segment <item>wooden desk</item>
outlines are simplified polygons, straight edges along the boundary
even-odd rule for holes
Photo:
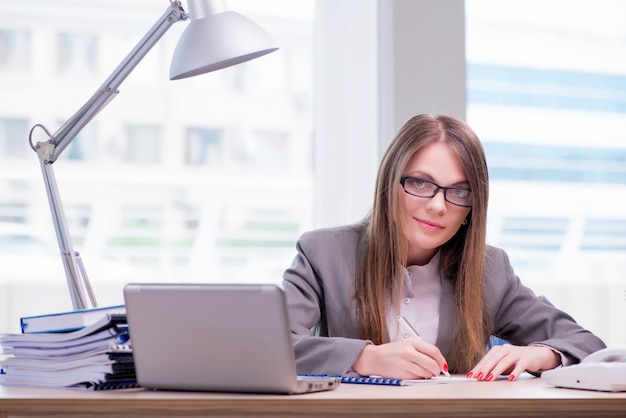
[[[513,383],[506,381],[442,384],[425,384],[403,387],[345,384],[333,391],[303,395],[255,395],[152,391],[133,389],[97,392],[72,390],[53,390],[34,388],[0,387],[0,418],[17,417],[136,417],[202,417],[206,416],[275,417],[386,417],[390,416],[411,417],[501,417],[510,416],[563,418],[584,417],[626,417],[626,392],[610,393],[552,388],[538,378],[521,380]]]

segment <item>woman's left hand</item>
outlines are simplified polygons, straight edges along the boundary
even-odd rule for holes
[[[542,346],[517,346],[509,344],[505,344],[492,347],[489,351],[468,374],[467,376],[486,381],[492,381],[501,375],[508,374],[508,380],[513,381],[522,373],[526,371],[531,372],[537,372],[552,369],[561,364],[561,359],[559,354],[550,348]]]

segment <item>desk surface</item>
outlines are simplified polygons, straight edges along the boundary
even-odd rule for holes
[[[57,390],[36,388],[0,387],[0,418],[36,416],[92,417],[171,416],[197,417],[202,416],[254,416],[343,417],[367,415],[372,416],[427,416],[500,417],[508,415],[531,417],[535,416],[564,417],[626,417],[626,392],[612,393],[553,388],[537,377],[511,382],[506,381],[439,384],[425,384],[401,387],[349,384],[343,384],[333,391],[301,395],[259,395],[155,391],[131,389],[96,392],[66,389]]]

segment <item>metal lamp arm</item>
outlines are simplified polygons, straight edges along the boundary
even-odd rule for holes
[[[47,129],[41,125],[35,125],[31,131],[29,140],[31,148],[37,152],[42,170],[46,190],[67,280],[74,309],[83,309],[97,306],[85,269],[78,253],[73,250],[68,227],[53,171],[52,165],[69,144],[88,123],[116,96],[119,85],[124,81],[137,65],[175,22],[187,19],[187,14],[182,7],[180,1],[170,0],[170,5],[165,12],[88,101],[66,122],[59,129],[54,135],[50,135]],[[38,142],[33,146],[32,138],[33,130],[37,127],[42,128],[48,135],[49,139],[44,142]]]

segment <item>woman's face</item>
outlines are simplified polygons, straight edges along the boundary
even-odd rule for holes
[[[402,185],[398,183],[401,215],[401,223],[408,242],[408,265],[422,265],[429,262],[440,246],[452,238],[460,228],[464,219],[468,216],[471,208],[457,206],[448,202],[444,198],[444,190],[439,190],[433,198],[416,197],[405,192]],[[402,176],[415,177],[432,182],[444,187],[455,187],[469,189],[469,184],[459,160],[447,144],[438,141],[429,145],[411,158]]]

